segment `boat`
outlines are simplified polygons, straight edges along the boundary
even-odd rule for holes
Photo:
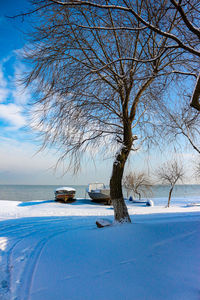
[[[137,203],[142,204],[146,204],[148,202],[146,201],[136,200],[132,200],[132,203],[136,203],[139,204]]]
[[[75,201],[77,199],[73,198],[75,197],[76,190],[74,188],[68,187],[60,187],[55,190],[55,201],[63,202],[66,203],[70,203]]]
[[[136,200],[132,198],[134,197],[130,196],[129,199],[130,202],[138,204],[146,204],[146,206],[154,206],[154,202],[153,201],[148,199],[146,200]]]
[[[110,189],[106,188],[106,186],[102,183],[90,183],[88,186],[88,188],[86,190],[89,196],[92,200],[94,202],[109,204],[110,204]]]
[[[189,207],[200,206],[200,202],[191,202],[186,205]]]
[[[137,200],[132,198],[134,197],[130,196],[129,199],[129,201],[133,203],[137,203],[146,204],[147,201]]]

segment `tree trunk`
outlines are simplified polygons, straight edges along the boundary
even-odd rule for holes
[[[123,196],[122,187],[122,180],[124,169],[125,163],[128,157],[130,150],[127,150],[125,146],[121,151],[117,154],[116,159],[113,165],[113,169],[112,174],[110,181],[110,191],[111,201],[114,209],[114,213],[115,221],[122,223],[130,223],[131,221]]]
[[[171,206],[170,205],[171,197],[174,186],[172,186],[169,192],[168,202],[167,207]]]
[[[124,168],[126,162],[132,147],[133,142],[132,127],[132,123],[130,119],[128,117],[128,110],[126,104],[123,108],[123,114],[124,118],[123,123],[123,143],[120,150],[117,152],[113,166],[112,175],[110,181],[110,191],[111,201],[114,209],[114,213],[115,221],[121,223],[131,223],[131,220],[129,215],[128,210],[123,197],[122,186],[122,180],[123,176]]]
[[[134,194],[138,195],[138,199],[141,200],[141,194],[136,190],[135,189]],[[135,196],[135,198],[136,198],[136,197]]]
[[[200,95],[200,72],[199,74],[196,82],[196,86],[195,86],[191,101],[190,106],[198,110],[199,112],[200,110],[200,101],[199,103]]]

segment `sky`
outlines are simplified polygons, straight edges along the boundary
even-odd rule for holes
[[[28,125],[26,110],[26,106],[32,96],[30,90],[24,90],[18,85],[17,80],[23,73],[26,69],[24,63],[19,56],[19,51],[26,43],[22,29],[25,23],[21,23],[21,19],[10,19],[5,16],[12,16],[21,12],[28,8],[28,4],[26,0],[15,1],[11,0],[4,1],[0,0],[0,184],[61,184],[70,185],[87,184],[90,182],[103,182],[109,185],[109,179],[111,174],[113,158],[107,159],[97,156],[94,163],[86,154],[86,158],[79,173],[75,175],[70,170],[63,176],[63,168],[59,168],[55,171],[54,167],[58,158],[58,154],[52,149],[37,153],[40,146],[35,141],[35,134]],[[150,153],[146,153],[141,150],[130,159],[127,165],[127,170],[143,170],[149,172],[149,168],[154,168],[158,166],[169,157],[170,152],[161,153],[155,149]],[[191,162],[194,158],[194,152],[187,149],[184,153],[179,154],[183,159],[189,174],[191,175]],[[195,183],[192,176],[188,176],[187,183]]]

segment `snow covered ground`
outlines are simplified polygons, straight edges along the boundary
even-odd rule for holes
[[[128,203],[128,208],[133,224],[125,225],[117,225],[100,229],[96,227],[95,222],[98,218],[104,217],[113,220],[113,209],[109,206],[93,204],[88,200],[81,199],[71,204],[63,204],[52,201],[19,202],[11,201],[0,201],[0,300],[148,300],[195,300],[200,298],[200,207],[196,206],[189,207],[185,205],[166,208],[162,206],[149,207]]]

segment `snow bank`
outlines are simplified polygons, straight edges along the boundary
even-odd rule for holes
[[[28,217],[51,216],[78,216],[82,217],[91,216],[113,216],[113,210],[112,206],[106,206],[99,204],[94,203],[87,199],[77,199],[77,201],[69,204],[60,203],[53,200],[22,202],[14,201],[0,201],[0,220],[18,218]],[[172,205],[168,208],[165,206],[156,206],[156,205],[148,207],[144,204],[136,204],[126,201],[128,209],[130,215],[138,215],[149,214],[147,215],[155,214],[159,214],[163,213],[168,214],[185,213],[200,212],[200,206],[193,205],[189,207],[187,203],[181,206],[176,205]]]
[[[200,224],[200,207],[149,207],[130,204],[128,208],[133,224],[110,226],[98,229],[95,223],[99,216],[109,216],[109,220],[113,220],[113,211],[111,207],[91,203],[86,200],[80,199],[72,204],[63,204],[50,201],[37,201],[24,203],[11,201],[0,201],[1,208],[0,219],[0,300],[53,300],[57,299],[62,300],[145,300],[196,300],[199,296],[200,277],[199,272],[200,250],[199,238]]]

